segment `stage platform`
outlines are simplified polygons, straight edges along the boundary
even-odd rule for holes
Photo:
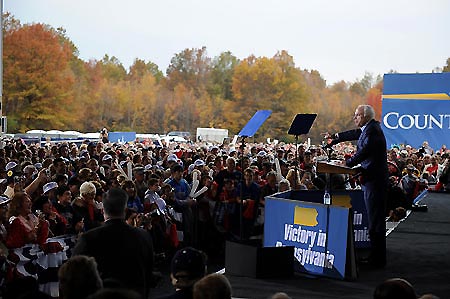
[[[372,270],[359,268],[358,277],[355,281],[343,281],[325,278],[308,276],[297,274],[290,278],[276,279],[259,279],[226,275],[232,284],[234,298],[266,298],[277,292],[285,292],[293,298],[372,298],[374,289],[376,285],[388,278],[400,277],[406,279],[413,284],[418,295],[422,295],[426,293],[431,293],[442,298],[447,298],[450,293],[450,201],[450,193],[429,193],[420,203],[428,205],[428,212],[415,211],[411,213],[390,232],[387,238],[388,265],[383,269]],[[161,295],[171,291],[168,281],[164,278],[162,283],[152,291],[153,296]],[[210,270],[218,269],[221,265],[213,264]]]

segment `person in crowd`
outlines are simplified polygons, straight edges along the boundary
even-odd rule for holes
[[[56,196],[55,192],[58,185],[56,182],[52,181],[47,183],[43,186],[43,193],[42,195],[47,197],[51,202],[56,202]]]
[[[48,197],[43,195],[37,199],[33,204],[35,210],[38,217],[41,213],[44,219],[49,222],[49,237],[59,236],[66,233],[67,225],[67,220],[59,214],[52,204]]]
[[[424,153],[426,154],[433,155],[434,153],[434,149],[430,147],[428,141],[423,141],[421,149],[423,149]]]
[[[32,165],[28,165],[23,168],[24,182],[24,186],[28,186],[35,178],[36,175],[37,177],[38,172],[35,166],[31,164]]]
[[[436,183],[438,175],[439,166],[437,157],[434,154],[430,159],[430,164],[425,165],[424,167],[424,171],[426,171],[429,175],[428,181],[431,183]]]
[[[58,271],[59,291],[59,299],[83,299],[103,288],[103,283],[100,277],[100,275],[97,269],[97,264],[94,258],[82,255],[72,257],[63,264]]]
[[[180,164],[176,164],[171,167],[171,177],[164,182],[168,184],[174,189],[174,200],[175,198],[174,206],[175,210],[181,212],[183,217],[182,221],[183,227],[183,241],[184,245],[189,245],[193,243],[194,224],[192,206],[196,205],[196,200],[189,196],[191,189],[188,183],[183,177],[183,168]]]
[[[406,207],[406,208],[410,208],[414,199],[418,194],[419,186],[419,179],[416,175],[415,172],[416,168],[411,164],[406,165],[406,174],[401,178],[400,185],[406,197],[406,199],[408,203]]]
[[[236,235],[240,234],[239,233],[239,212],[238,193],[238,189],[236,188],[235,181],[231,179],[225,179],[223,188],[221,193],[219,197],[219,201],[216,202],[214,208],[214,222],[219,232],[224,232],[228,233],[230,232]]]
[[[83,233],[79,239],[73,250],[73,255],[85,255],[94,257],[97,262],[99,271],[101,274],[102,280],[109,279],[115,280],[125,287],[136,291],[140,294],[141,298],[148,298],[149,290],[153,283],[153,246],[151,237],[146,231],[140,228],[130,226],[125,221],[125,211],[128,199],[128,195],[124,190],[113,188],[108,191],[103,201],[105,220],[105,224],[102,226]]]
[[[285,179],[283,179],[279,182],[278,187],[278,192],[283,192],[291,190],[291,188],[289,180]]]
[[[61,186],[56,189],[55,195],[56,194],[57,201],[54,205],[54,207],[59,214],[66,219],[66,232],[72,234],[78,234],[84,230],[84,223],[81,218],[77,223],[74,223],[74,212],[72,204],[72,197],[71,192],[68,186]]]
[[[242,212],[243,222],[243,237],[246,239],[250,238],[251,235],[255,234],[259,235],[261,232],[261,225],[258,225],[258,229],[259,230],[255,231],[256,220],[258,215],[258,210],[260,206],[261,200],[261,189],[259,185],[253,181],[254,175],[254,171],[250,168],[244,170],[244,183],[237,186],[238,197],[237,202],[242,204],[243,208],[243,214]],[[264,205],[261,205],[261,213],[264,213],[262,209]],[[239,206],[237,209],[237,213],[239,216]]]
[[[31,209],[32,207],[32,202],[30,196],[24,192],[16,192],[14,195],[9,205],[8,217],[10,223],[7,234],[6,241],[7,248],[18,248],[30,243],[36,243],[41,245],[45,243],[47,239],[49,231],[49,223],[42,217],[38,217],[32,213]]]
[[[146,192],[148,188],[147,183],[145,180],[145,171],[144,167],[140,166],[139,167],[135,167],[133,170],[133,181],[135,185],[136,194],[141,201],[143,200],[145,196],[145,192]],[[141,156],[139,155],[135,155],[139,157]]]
[[[225,276],[221,274],[214,273],[205,276],[198,281],[194,284],[193,293],[193,299],[232,299],[232,289],[231,285],[229,281]]]
[[[163,212],[166,210],[166,203],[164,200],[158,193],[161,189],[160,182],[158,178],[150,178],[148,181],[148,189],[145,194],[144,201],[144,211],[146,212],[150,212],[150,208],[152,204],[156,204],[159,210]]]
[[[292,189],[294,190],[298,190],[307,189],[307,187],[303,184],[301,182],[302,174],[301,174],[299,169],[297,168],[290,168],[287,174],[286,178],[289,182]]]
[[[355,109],[354,122],[358,129],[334,134],[332,140],[330,140],[330,145],[336,144],[345,141],[357,140],[357,151],[349,158],[345,162],[346,166],[351,167],[361,164],[364,197],[369,223],[369,234],[371,242],[371,252],[368,262],[373,267],[382,267],[386,264],[385,215],[385,203],[387,194],[388,176],[386,141],[385,137],[379,122],[374,119],[375,115],[374,109],[369,105],[360,105]]]
[[[100,132],[100,140],[105,144],[109,143],[109,139],[108,135],[109,135],[107,128],[103,128]]]
[[[304,158],[303,162],[300,163],[300,169],[304,170],[302,171],[307,171],[312,172],[314,167],[313,156],[312,152],[309,150],[308,150],[304,152]]]
[[[104,219],[103,215],[101,210],[97,208],[94,201],[96,194],[96,188],[94,184],[90,182],[84,182],[80,187],[80,197],[76,198],[72,204],[74,213],[74,223],[78,223],[79,221],[83,221],[84,225],[84,229],[87,231],[91,229],[99,226],[103,223]]]
[[[170,276],[172,285],[175,287],[175,293],[158,298],[160,299],[189,299],[193,298],[193,292],[194,284],[207,274],[207,257],[205,253],[194,248],[190,247],[185,247],[185,248],[178,250],[173,257],[171,263],[171,272]]]
[[[374,299],[394,299],[398,298],[407,299],[416,299],[417,296],[413,287],[407,280],[399,278],[393,278],[384,281],[375,288],[373,296]]]
[[[135,210],[139,213],[143,213],[144,211],[144,207],[141,200],[137,194],[136,192],[136,188],[135,183],[131,180],[126,180],[121,183],[121,188],[125,191],[127,192],[128,197],[127,208],[131,208]]]
[[[222,169],[216,176],[214,179],[215,183],[216,181],[217,187],[216,200],[220,199],[218,197],[221,193],[224,186],[224,183],[225,179],[230,179],[235,181],[235,185],[237,185],[240,181],[241,177],[241,173],[237,170],[236,169],[236,162],[235,158],[229,156],[226,160],[226,168]]]
[[[261,198],[262,198],[261,202],[263,205],[264,199],[264,197],[267,196],[274,194],[278,192],[278,187],[277,176],[276,172],[272,170],[266,174],[266,183],[262,186],[261,191]]]

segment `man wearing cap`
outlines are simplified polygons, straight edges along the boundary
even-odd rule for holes
[[[161,299],[189,299],[193,298],[193,287],[195,283],[207,274],[207,259],[206,254],[192,247],[187,247],[177,251],[171,261],[171,274],[170,274],[172,285],[176,288],[176,292],[170,295],[158,298]]]
[[[57,199],[56,198],[56,194],[55,192],[58,185],[56,182],[47,182],[43,187],[43,194],[48,197],[49,200],[53,203],[55,203]]]
[[[169,169],[175,164],[178,162],[178,157],[174,154],[169,154],[166,159],[167,165],[167,166]]]
[[[139,293],[143,299],[148,298],[150,288],[153,284],[153,249],[152,240],[149,233],[142,229],[130,226],[125,221],[125,211],[128,199],[128,195],[124,190],[117,188],[111,188],[103,200],[105,220],[104,225],[82,234],[73,250],[73,255],[85,255],[94,257],[97,263],[99,272],[103,280],[117,281],[122,287],[131,289]]]

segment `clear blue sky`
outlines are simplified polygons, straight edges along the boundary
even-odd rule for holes
[[[23,23],[37,22],[65,28],[68,36],[79,49],[80,56],[83,60],[100,59],[106,54],[117,57],[127,69],[136,58],[155,62],[164,73],[173,55],[187,48],[207,47],[208,56],[213,57],[224,51],[230,51],[240,59],[251,55],[271,57],[279,50],[287,50],[294,58],[297,68],[318,70],[329,84],[342,80],[352,82],[362,78],[367,71],[377,76],[393,70],[406,73],[417,72],[430,72],[436,67],[442,67],[450,56],[450,1],[446,0],[279,0],[130,0],[126,1],[110,0],[4,0],[4,11],[9,11]]]

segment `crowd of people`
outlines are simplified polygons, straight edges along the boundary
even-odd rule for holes
[[[81,236],[104,225],[106,219],[104,202],[111,190],[121,189],[127,197],[123,218],[128,225],[144,230],[151,238],[156,263],[169,260],[179,247],[192,246],[212,256],[223,254],[224,241],[238,238],[261,239],[264,225],[264,198],[269,195],[289,190],[323,190],[325,186],[325,175],[316,172],[316,162],[321,160],[349,158],[357,150],[352,143],[339,143],[328,152],[321,146],[302,144],[246,144],[216,145],[204,143],[191,143],[155,145],[150,141],[127,143],[111,143],[104,138],[95,142],[87,140],[81,143],[67,142],[41,144],[27,144],[21,139],[3,140],[0,150],[0,203],[0,232],[1,279],[3,285],[21,275],[14,270],[14,261],[10,251],[30,243],[43,245],[49,237],[70,234]],[[389,150],[387,159],[390,178],[386,215],[394,216],[399,207],[408,209],[421,190],[450,191],[448,157],[450,152],[445,146],[435,151],[425,142],[418,150],[408,145],[395,146]],[[360,185],[359,178],[333,174],[331,181],[333,189],[359,189]]]

